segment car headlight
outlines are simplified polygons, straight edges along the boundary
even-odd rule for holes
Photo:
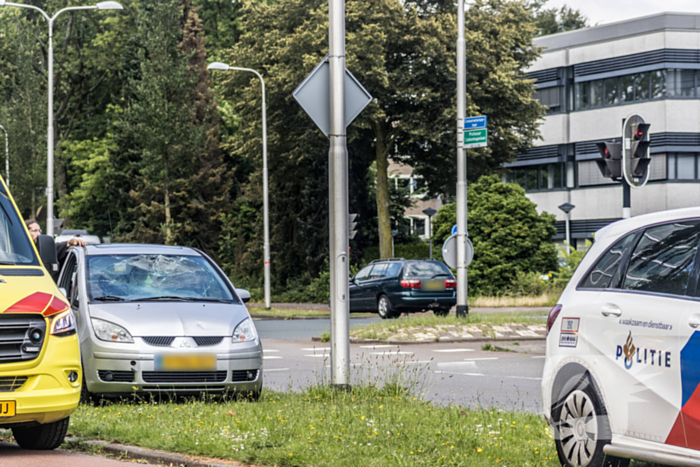
[[[70,309],[53,316],[51,321],[50,328],[50,334],[53,335],[65,336],[74,334],[76,332],[75,321],[71,310]]]
[[[255,327],[251,319],[246,317],[242,322],[238,324],[233,333],[232,338],[232,342],[236,343],[239,342],[247,342],[256,340],[257,335]]]
[[[93,328],[98,339],[109,342],[132,343],[134,342],[132,337],[126,329],[113,323],[99,319],[92,318],[92,322]]]

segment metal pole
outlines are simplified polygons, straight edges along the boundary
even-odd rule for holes
[[[267,134],[265,86],[263,78],[259,75],[262,85],[262,115],[263,137],[263,191],[264,213],[264,286],[265,306],[266,310],[271,308],[271,293],[270,270],[270,249],[269,226],[269,207],[268,184],[267,149]]]
[[[627,182],[627,180],[622,176],[623,199],[623,203],[622,218],[626,219],[631,217],[631,190],[630,186]]]
[[[47,222],[46,226],[48,235],[53,237],[54,233],[54,165],[54,142],[53,109],[53,46],[52,42],[53,30],[53,17],[49,22],[48,62],[48,131],[47,142],[48,146],[47,151],[47,187],[46,191],[47,201]]]
[[[565,225],[566,233],[567,251],[567,255],[571,255],[571,248],[570,227],[570,212],[565,212],[566,218]]]
[[[457,180],[456,199],[457,209],[457,296],[456,313],[458,317],[465,317],[468,313],[468,283],[466,261],[467,215],[467,170],[466,151],[458,142],[457,153]],[[463,127],[463,121],[465,117],[466,103],[466,68],[465,45],[465,21],[464,0],[458,0],[458,29],[457,52],[457,123]]]
[[[331,291],[331,385],[348,388],[350,383],[349,310],[348,217],[349,213],[348,168],[346,140],[345,104],[345,0],[329,0],[329,46],[330,84],[330,144],[329,157],[330,257]]]
[[[428,216],[428,224],[429,244],[429,254],[431,261],[433,258],[433,248],[432,233],[431,218],[432,217]]]
[[[0,124],[0,129],[4,130],[5,136],[6,160],[5,161],[6,176],[5,179],[6,184],[9,188],[10,184],[9,165],[9,150],[8,133],[6,129],[1,125]]]

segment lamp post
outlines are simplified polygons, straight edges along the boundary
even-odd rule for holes
[[[428,207],[422,211],[428,218],[428,225],[429,245],[430,245],[429,249],[429,253],[430,259],[433,259],[432,236],[432,230],[431,219],[436,213],[438,211],[431,207]]]
[[[31,9],[40,12],[43,17],[47,20],[49,28],[48,57],[48,132],[47,141],[48,145],[47,152],[47,235],[53,236],[54,232],[54,212],[53,214],[54,190],[54,139],[53,116],[53,25],[56,18],[62,13],[68,11],[99,9],[97,10],[107,10],[124,9],[117,1],[107,1],[88,6],[84,6],[68,7],[60,10],[51,17],[42,9],[32,5],[13,3],[0,0],[0,6],[11,6]]]
[[[391,252],[392,259],[395,255],[394,250],[394,237],[398,234],[398,230],[391,230],[391,248],[392,254]]]
[[[220,62],[215,62],[208,65],[208,69],[225,71],[232,70],[249,72],[253,73],[260,79],[262,87],[262,126],[263,148],[263,191],[264,225],[264,286],[265,306],[266,310],[271,308],[270,262],[269,220],[268,180],[267,153],[266,103],[265,98],[265,85],[263,77],[256,71],[252,69],[246,68],[233,67]]]
[[[568,202],[562,204],[557,207],[564,212],[566,217],[565,224],[565,229],[567,254],[570,255],[571,251],[570,226],[570,213],[576,206]]]
[[[6,184],[9,188],[10,184],[9,171],[9,151],[8,134],[6,129],[1,125],[0,124],[0,129],[4,130],[5,136],[5,142],[6,156],[5,165],[6,175],[5,180]]]

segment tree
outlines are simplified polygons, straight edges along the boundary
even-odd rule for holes
[[[474,247],[474,259],[468,269],[469,290],[475,294],[497,294],[510,286],[519,272],[549,272],[557,269],[557,253],[551,237],[557,232],[554,226],[555,216],[547,213],[538,214],[534,203],[527,198],[523,189],[515,183],[503,183],[497,175],[483,177],[469,186],[468,233]],[[434,232],[433,241],[440,243],[449,237],[452,226],[456,223],[456,206],[453,202],[440,209],[433,223]]]
[[[549,35],[588,27],[588,20],[580,10],[573,9],[566,5],[559,8],[543,8],[548,0],[537,0],[534,5],[534,18],[538,31],[537,36]]]

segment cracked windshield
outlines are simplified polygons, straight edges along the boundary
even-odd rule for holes
[[[170,300],[233,301],[233,296],[219,275],[205,259],[201,257],[170,255],[106,255],[90,257],[88,265],[89,298],[91,302],[110,301]]]

